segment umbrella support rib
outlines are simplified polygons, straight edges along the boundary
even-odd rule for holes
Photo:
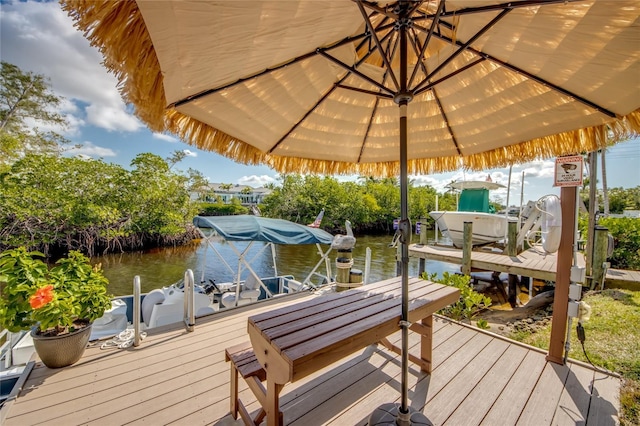
[[[391,64],[381,43],[377,36],[375,29],[364,8],[362,1],[357,1],[357,4],[365,22],[371,34],[370,38],[371,37],[374,41],[386,66],[386,68],[397,90],[401,88],[396,77],[392,69]],[[395,19],[399,20],[399,17],[395,17]]]
[[[466,50],[470,48],[471,44],[474,42],[485,33],[506,16],[512,9],[504,9],[499,15],[495,17],[486,25],[475,34],[467,41],[463,43],[458,42],[454,43],[460,48],[451,55],[439,65],[419,84],[413,90],[418,90],[431,79],[435,75],[455,59],[455,58]]]
[[[489,54],[477,50],[469,46],[466,50],[472,52],[480,57],[495,63],[535,81],[549,88],[572,98],[612,118],[617,118],[617,115],[613,112],[578,95],[560,87],[509,63],[503,61]],[[435,36],[450,43],[454,43],[452,39],[441,34],[435,34]],[[458,45],[463,45],[458,41],[454,42]]]
[[[433,92],[434,98],[437,104],[444,121],[457,151],[458,155],[462,156],[463,155],[461,151],[456,137],[450,125],[448,118],[439,98],[434,87]]]
[[[327,59],[352,73],[356,75],[362,79],[384,91],[392,95],[395,93],[392,90],[379,83],[373,79],[365,75],[356,69],[356,68],[345,63],[327,53],[325,49],[317,49],[319,54]]]
[[[429,30],[426,34],[424,45],[421,48],[419,53],[417,57],[419,62],[423,68],[425,73],[425,76],[430,74],[426,71],[426,66],[422,59],[430,42],[432,36],[439,22],[441,13],[444,11],[445,1],[439,2],[437,10],[435,15],[431,23]],[[415,66],[412,73],[410,80],[409,78],[408,86],[411,86],[416,75],[418,68],[419,67]],[[413,39],[419,44],[418,38],[414,35]]]
[[[451,11],[442,13],[442,17],[449,17],[462,16],[486,12],[490,12],[504,9],[508,7],[512,9],[523,8],[535,6],[542,6],[563,3],[567,3],[583,1],[584,0],[522,0],[517,2],[507,2],[500,4],[472,7]],[[432,19],[434,15],[425,15],[421,18],[416,18],[416,21]]]

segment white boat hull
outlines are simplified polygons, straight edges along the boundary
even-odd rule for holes
[[[482,245],[498,241],[504,239],[507,231],[507,219],[505,216],[487,213],[477,212],[434,211],[429,213],[432,218],[436,221],[441,232],[450,238],[454,246],[461,248],[463,245],[463,236],[464,222],[472,222],[472,245]]]

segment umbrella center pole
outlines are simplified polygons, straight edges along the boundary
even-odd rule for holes
[[[401,404],[389,403],[379,406],[371,415],[369,419],[369,425],[396,425],[403,426],[408,425],[431,424],[422,412],[409,407],[408,400],[408,364],[409,360],[408,345],[408,333],[410,324],[408,316],[409,300],[408,275],[409,271],[409,260],[408,247],[411,236],[411,225],[408,214],[408,103],[413,99],[413,95],[408,89],[408,49],[407,32],[412,23],[409,15],[413,3],[407,0],[398,2],[397,8],[398,18],[395,28],[399,35],[400,58],[400,69],[399,88],[393,99],[399,105],[399,151],[401,218],[399,225],[399,238],[401,245],[401,268],[402,310],[400,324],[402,339],[401,364]]]

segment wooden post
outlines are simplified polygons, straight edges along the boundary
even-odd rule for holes
[[[508,221],[508,228],[507,251],[508,256],[517,256],[517,235],[518,233],[517,222],[513,221]]]
[[[427,234],[427,221],[425,218],[421,218],[420,221],[420,229],[419,240],[420,244],[425,245],[426,245],[428,241]]]
[[[421,224],[420,229],[419,240],[421,245],[427,245],[427,221],[423,217],[420,221]],[[419,275],[421,275],[425,272],[426,268],[426,259],[420,257],[419,262]]]
[[[517,275],[513,274],[508,274],[508,301],[511,307],[515,308],[521,305],[521,304],[518,298],[519,286],[520,282]]]
[[[557,257],[557,266],[553,308],[552,323],[549,350],[546,360],[548,361],[560,364],[564,364],[563,353],[567,326],[570,277],[573,257],[573,247],[575,243],[575,215],[577,187],[562,187],[561,191],[562,227],[560,244]]]
[[[593,240],[596,214],[599,209],[597,201],[597,151],[593,151],[589,153],[589,196],[588,217],[586,253],[585,260],[586,273],[589,277],[592,275],[593,247]]]
[[[608,244],[608,228],[597,225],[594,229],[593,258],[590,289],[593,290],[603,282],[605,271],[603,264],[607,260]]]
[[[517,275],[513,274],[509,274],[508,281],[508,301],[513,309],[514,308],[520,305],[518,297],[519,284],[520,282]],[[512,257],[517,256],[517,222],[509,221],[508,226],[507,255]]]
[[[472,239],[472,222],[464,222],[463,227],[463,252],[461,272],[465,275],[470,276],[471,270],[471,261]]]

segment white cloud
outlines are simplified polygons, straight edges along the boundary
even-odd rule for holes
[[[65,134],[76,134],[78,129],[73,126],[85,124],[78,114],[86,114],[86,122],[111,131],[136,131],[144,127],[138,119],[126,111],[126,106],[116,88],[117,80],[101,65],[102,57],[73,26],[71,18],[64,13],[57,2],[44,3],[29,1],[23,2],[3,3],[0,18],[0,34],[2,41],[2,59],[18,66],[24,71],[43,75],[50,80],[52,90],[58,95],[74,101],[63,104],[62,112],[75,118],[70,119],[72,126]]]
[[[186,156],[189,157],[197,157],[198,155],[198,153],[190,150],[188,149],[184,149],[183,151]]]
[[[430,186],[435,188],[443,182],[441,180],[429,175],[418,175],[416,176],[409,176],[409,179],[412,180],[415,186]]]
[[[169,134],[163,133],[153,133],[152,135],[154,139],[158,139],[164,141],[172,143],[176,143],[179,142],[179,139]]]
[[[111,149],[98,146],[90,142],[85,142],[79,147],[74,147],[66,151],[67,155],[77,156],[81,156],[81,158],[90,157],[104,158],[105,157],[114,157],[118,154]]]
[[[554,161],[541,161],[543,160],[526,163],[526,164],[520,165],[520,170],[525,172],[525,178],[546,177],[554,177],[555,163]]]
[[[236,182],[240,185],[247,185],[256,188],[265,186],[266,184],[276,182],[276,178],[266,175],[256,176],[258,175],[253,175],[249,176],[243,176]]]
[[[85,111],[87,115],[86,120],[90,124],[108,131],[116,131],[135,132],[144,126],[136,117],[131,115],[118,106],[114,106],[103,104],[93,103],[86,107]]]

